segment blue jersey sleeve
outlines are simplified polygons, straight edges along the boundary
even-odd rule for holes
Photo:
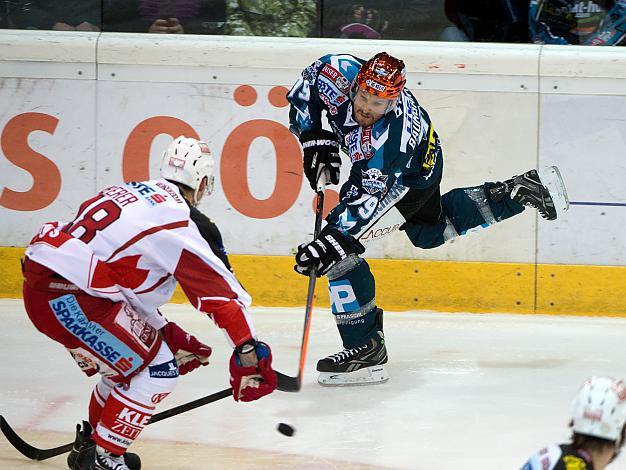
[[[317,78],[321,64],[321,59],[317,61],[304,69],[292,87],[287,96],[290,106],[289,118],[290,124],[290,129],[295,135],[299,136],[301,132],[315,127],[322,128],[321,115],[322,108],[316,86]]]
[[[361,60],[349,54],[328,54],[320,58],[304,69],[287,95],[290,106],[289,118],[290,122],[290,130],[298,136],[303,131],[313,128],[322,128],[322,112],[330,113],[337,128],[342,127],[338,122],[346,111],[350,86],[361,65]]]

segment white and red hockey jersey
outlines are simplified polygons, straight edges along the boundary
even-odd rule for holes
[[[240,345],[256,335],[247,311],[252,300],[233,274],[223,249],[219,232],[213,223],[196,209],[189,206],[175,185],[163,179],[140,182],[132,182],[109,187],[81,205],[75,219],[70,223],[56,222],[45,224],[31,242],[26,251],[27,257],[51,269],[90,295],[128,303],[155,328],[159,329],[167,322],[156,309],[171,299],[177,280],[192,304],[199,310],[208,314],[225,333],[231,346]]]

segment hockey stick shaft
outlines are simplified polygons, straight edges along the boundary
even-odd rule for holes
[[[299,367],[296,379],[296,391],[301,389],[302,380],[306,359],[306,355],[308,344],[312,313],[317,275],[317,269],[313,268],[309,274],[309,280],[307,294],[303,332],[300,353]],[[323,212],[327,175],[324,170],[318,179],[316,192],[317,196],[315,214],[314,239],[317,239],[321,230],[321,226],[323,218]]]
[[[232,388],[229,388],[192,401],[169,409],[153,415],[148,424],[153,424],[157,422],[208,404],[222,399],[227,397],[232,396]],[[276,371],[278,383],[277,388],[280,391],[291,392],[291,382],[296,379]]]
[[[11,445],[23,455],[32,460],[43,461],[71,451],[73,446],[73,442],[53,448],[47,449],[39,449],[29,444],[25,441],[13,430],[4,417],[0,415],[0,429]],[[153,415],[148,424],[152,424],[205,405],[222,399],[227,397],[232,396],[232,388],[228,388],[223,390],[178,406],[169,409]],[[278,390],[285,391],[291,391],[292,383],[297,379],[285,375],[276,371],[278,380]]]

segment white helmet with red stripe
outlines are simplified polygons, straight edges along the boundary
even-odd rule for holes
[[[576,433],[614,441],[619,445],[626,420],[626,386],[623,380],[617,380],[611,377],[601,377],[595,376],[587,380],[580,389],[574,401],[573,420],[572,430]]]
[[[193,138],[189,138],[182,136],[178,136],[168,147],[163,156],[161,167],[161,175],[164,179],[182,184],[188,187],[194,191],[194,203],[198,203],[198,190],[204,178],[207,177],[207,183],[206,192],[208,196],[212,193],[214,185],[214,160],[206,143]]]

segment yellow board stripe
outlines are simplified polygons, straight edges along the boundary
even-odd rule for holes
[[[626,305],[623,301],[621,293],[626,283],[626,267],[604,266],[542,265],[511,263],[430,261],[373,259],[368,261],[376,278],[376,297],[378,306],[391,311],[428,310],[447,312],[505,312],[527,314],[539,313],[544,314],[606,316],[626,316]],[[308,279],[293,272],[293,258],[284,256],[230,255],[231,262],[240,281],[253,297],[253,306],[300,306],[305,304]],[[25,251],[21,248],[0,247],[0,298],[20,298],[21,292],[20,259]],[[316,306],[329,307],[327,279],[319,278],[316,290]],[[171,301],[181,303],[188,301],[178,288]]]

